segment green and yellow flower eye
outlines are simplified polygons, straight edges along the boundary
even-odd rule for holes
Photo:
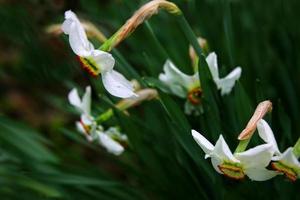
[[[297,172],[292,168],[294,167],[291,167],[281,162],[273,162],[272,161],[271,166],[275,171],[283,173],[287,178],[293,182],[297,180]]]
[[[190,102],[194,105],[197,105],[201,104],[202,93],[202,89],[200,87],[196,87],[198,88],[195,88],[189,92],[188,93],[187,97],[189,101]]]
[[[91,75],[95,77],[96,76],[100,74],[100,69],[97,65],[95,61],[92,59],[87,58],[83,57],[77,56],[78,60],[80,63],[83,69],[84,69]]]
[[[224,163],[220,165],[218,165],[219,170],[226,176],[233,179],[238,180],[244,179],[245,175],[245,174],[242,167],[232,163],[233,164],[229,163]]]

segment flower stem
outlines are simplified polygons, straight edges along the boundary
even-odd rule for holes
[[[300,139],[299,137],[295,145],[294,146],[293,151],[294,155],[298,158],[300,157]]]
[[[201,57],[202,51],[202,50],[199,44],[196,36],[192,30],[192,28],[190,26],[181,11],[181,14],[176,16],[177,17],[177,21],[183,32],[190,43],[193,47],[195,51],[199,58]]]
[[[125,112],[126,114],[126,110],[130,108],[138,105],[144,101],[149,101],[157,98],[158,97],[158,93],[155,89],[145,88],[146,89],[142,89],[136,92],[138,95],[138,97],[134,98],[130,98],[124,99],[118,102],[115,106],[115,108],[122,112]],[[109,108],[111,109],[109,109],[97,117],[96,120],[97,123],[102,123],[105,121],[106,121],[111,118],[114,114],[113,109]]]
[[[244,140],[242,140],[240,141],[235,151],[235,153],[239,153],[245,151],[249,143],[251,138],[248,139]]]
[[[113,111],[112,109],[108,109],[108,110],[100,115],[96,118],[96,122],[100,124],[106,121],[112,117],[113,115]]]

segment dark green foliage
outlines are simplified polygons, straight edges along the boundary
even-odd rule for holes
[[[255,182],[247,179],[242,181],[232,181],[216,173],[208,160],[204,160],[204,154],[192,138],[190,132],[192,128],[202,133],[214,144],[221,133],[233,151],[238,143],[236,138],[247,123],[258,102],[269,98],[273,103],[273,112],[266,117],[272,128],[281,150],[293,145],[300,135],[300,78],[300,36],[299,15],[300,0],[268,0],[264,1],[240,0],[173,0],[181,9],[196,35],[207,39],[211,51],[215,51],[218,56],[221,78],[237,65],[242,67],[242,76],[230,95],[222,97],[213,82],[204,57],[200,58],[199,68],[201,83],[203,90],[203,106],[204,114],[196,117],[185,115],[183,111],[184,100],[161,92],[159,99],[148,102],[129,110],[129,116],[116,110],[114,118],[104,123],[105,127],[118,124],[129,139],[130,143],[127,151],[120,158],[110,155],[98,145],[88,143],[75,131],[74,124],[78,117],[68,105],[67,94],[70,89],[75,86],[82,88],[91,83],[93,89],[93,105],[96,111],[102,112],[118,100],[105,93],[99,78],[90,78],[79,66],[65,36],[48,35],[44,30],[48,25],[62,22],[64,10],[71,9],[81,17],[94,23],[109,38],[130,16],[137,9],[147,1],[137,0],[84,0],[69,1],[65,0],[53,1],[42,0],[20,1],[7,0],[0,3],[0,171],[0,199],[165,199],[299,199],[299,180],[292,184],[281,176],[265,182]],[[181,70],[188,74],[192,74],[192,65],[188,53],[189,43],[179,26],[176,18],[164,12],[160,12],[138,28],[132,35],[112,51],[116,61],[116,68],[128,78],[137,78],[144,87],[163,88],[157,78],[166,59],[170,58]],[[253,146],[263,142],[255,136],[248,146]]]

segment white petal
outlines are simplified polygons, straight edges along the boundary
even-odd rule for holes
[[[271,160],[280,161],[292,167],[296,167],[300,168],[300,163],[296,157],[293,152],[293,148],[291,147],[290,147],[285,151],[283,152],[285,153],[282,153],[282,155],[272,158],[274,159]]]
[[[184,98],[186,97],[189,90],[196,87],[200,86],[200,82],[199,80],[198,73],[197,73],[193,75],[187,75],[183,73],[169,60],[168,59],[165,63],[163,68],[164,72],[159,75],[159,79],[167,85],[170,89],[172,93],[180,97]]]
[[[84,134],[85,132],[85,130],[81,123],[78,121],[76,123],[76,127],[79,132]]]
[[[217,56],[215,53],[216,52],[213,52],[211,53],[207,56],[206,61],[210,70],[213,80],[218,80],[219,78],[219,73],[218,69]]]
[[[84,124],[89,126],[93,124],[94,122],[92,117],[88,115],[84,114],[82,114],[81,117],[82,124],[83,122]]]
[[[110,138],[110,137],[103,133],[99,132],[99,141],[101,145],[105,148],[106,148],[107,151],[115,155],[119,155],[123,153],[124,149],[124,147],[115,141]]]
[[[233,155],[227,144],[224,139],[222,135],[221,134],[216,144],[215,143],[215,147],[211,154],[211,157],[217,157],[221,160],[228,160],[234,162],[239,162]]]
[[[137,96],[133,91],[134,89],[132,85],[123,75],[116,71],[112,70],[110,71],[109,71],[102,73],[102,78],[103,84],[106,90],[111,94],[118,97],[123,98],[127,98]]]
[[[88,41],[86,34],[83,27],[75,14],[71,11],[66,11],[65,14],[65,20],[62,26],[62,31],[63,29],[64,33],[69,35],[69,42],[71,47],[75,54],[79,56],[84,57],[90,56],[91,52],[94,48],[92,44]]]
[[[189,115],[198,116],[201,114],[202,110],[201,105],[194,105],[189,101],[187,100],[184,105],[184,110],[185,114]]]
[[[196,131],[194,130],[192,130],[192,135],[194,139],[204,152],[205,152],[207,158],[207,154],[208,155],[212,152],[214,148],[213,144],[210,143],[206,138]]]
[[[68,95],[68,97],[70,104],[74,106],[83,114],[90,115],[91,103],[91,89],[89,85],[87,88],[86,86],[86,90],[82,100],[80,98],[78,92],[76,88],[72,89]]]
[[[272,178],[277,175],[278,175],[278,173],[270,170],[268,170],[264,168],[249,168],[251,169],[246,169],[245,172],[248,177],[252,180],[257,181],[265,181]]]
[[[87,40],[86,35],[85,37],[81,34],[79,33],[81,32],[79,27],[81,27],[81,24],[80,26],[78,25],[72,24],[71,29],[71,31],[69,35],[69,42],[72,49],[75,54],[82,57],[86,57],[90,56],[94,48],[92,44]]]
[[[70,10],[69,10],[65,12],[65,21],[63,23],[61,28],[62,30],[65,34],[69,34],[70,33],[71,25],[73,22],[78,21],[79,21],[75,14],[76,13],[74,13]]]
[[[81,102],[82,104],[80,97],[79,98],[78,92],[76,88],[75,88],[71,90],[68,95],[68,99],[71,105],[72,105],[76,107],[81,110]]]
[[[85,92],[85,93],[82,99],[82,106],[81,104],[82,109],[84,112],[84,113],[89,115],[91,112],[91,87],[89,86],[87,86]]]
[[[244,152],[240,153],[236,153],[235,156],[238,160],[239,159],[243,166],[243,167],[248,169],[251,168],[263,168],[267,166],[270,162],[274,152],[271,145],[269,144],[263,144],[250,149]]]
[[[111,71],[113,68],[115,64],[115,60],[111,54],[100,50],[98,50],[97,49],[92,51],[92,55],[91,55],[96,63],[98,67],[99,65],[101,72],[105,73],[103,72]]]
[[[274,136],[273,132],[268,124],[265,120],[261,119],[257,124],[257,127],[259,135],[266,143],[271,144],[275,153],[275,154],[279,155],[280,153],[277,143]]]
[[[235,82],[239,79],[241,75],[241,71],[242,71],[240,67],[237,67],[229,74],[224,78],[218,79],[220,80],[215,80],[215,82],[217,85],[218,89],[221,89],[221,95],[224,95],[230,93],[232,89],[235,84]]]

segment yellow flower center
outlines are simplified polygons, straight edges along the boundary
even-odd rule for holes
[[[291,167],[283,163],[278,161],[279,162],[273,162],[272,161],[271,166],[275,171],[283,173],[289,180],[293,182],[297,180],[297,174],[296,170],[295,170]]]
[[[243,168],[239,164],[233,163],[224,163],[220,165],[218,165],[219,170],[226,176],[233,179],[238,180],[244,179],[245,176]]]
[[[190,101],[193,105],[197,105],[201,104],[202,93],[202,89],[199,87],[197,87],[188,92],[187,99],[188,97],[189,103]]]
[[[84,130],[87,135],[90,135],[91,126],[84,124],[85,123],[81,120],[80,119],[80,124],[81,124]]]
[[[78,60],[80,63],[83,69],[84,69],[91,75],[95,77],[96,76],[100,74],[100,67],[96,65],[98,64],[92,59],[87,57],[83,57],[77,56]]]

